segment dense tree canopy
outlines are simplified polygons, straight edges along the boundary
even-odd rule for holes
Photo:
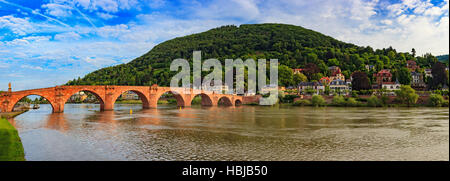
[[[147,53],[135,59],[128,63],[101,69],[88,74],[82,78],[74,79],[66,84],[71,85],[148,85],[157,84],[161,86],[169,86],[171,77],[177,73],[169,70],[170,65],[173,60],[179,58],[184,58],[192,63],[193,51],[197,50],[202,51],[202,61],[211,58],[216,58],[224,64],[225,59],[235,59],[240,58],[244,60],[249,58],[258,59],[279,59],[280,65],[285,65],[289,68],[305,68],[304,74],[311,80],[319,80],[323,76],[329,75],[328,66],[338,65],[347,77],[354,71],[366,72],[370,81],[374,79],[371,75],[377,70],[367,70],[365,65],[373,65],[378,70],[384,68],[397,69],[406,65],[406,60],[415,59],[420,67],[430,67],[438,60],[429,53],[421,57],[415,57],[409,53],[400,53],[391,47],[375,50],[369,46],[363,47],[343,42],[322,34],[299,26],[280,24],[251,24],[253,25],[224,26],[201,33],[181,37],[166,41],[156,46]],[[288,80],[280,80],[283,85],[296,83],[293,76],[287,75]]]
[[[298,85],[302,82],[307,82],[308,80],[306,76],[304,74],[300,73],[297,73],[293,75],[293,81],[294,85]]]
[[[431,87],[435,88],[442,87],[447,84],[448,76],[446,72],[445,71],[445,67],[446,67],[443,63],[439,62],[436,62],[432,67],[432,77],[433,75]]]
[[[407,85],[409,85],[410,84],[412,79],[410,71],[405,67],[403,67],[399,69],[397,73],[397,77],[400,84]]]
[[[366,90],[370,89],[370,83],[368,77],[366,73],[359,71],[357,71],[353,73],[352,88],[352,90]]]

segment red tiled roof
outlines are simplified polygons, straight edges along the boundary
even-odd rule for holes
[[[412,65],[416,65],[416,62],[412,60],[409,60],[408,59],[407,64]]]
[[[392,85],[396,83],[394,82],[384,82],[381,84],[392,84]]]

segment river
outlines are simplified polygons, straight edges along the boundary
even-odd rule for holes
[[[179,109],[173,106],[160,105],[158,109],[141,109],[141,105],[133,105],[117,104],[114,111],[99,112],[99,105],[91,104],[66,104],[64,113],[52,114],[50,105],[41,105],[40,109],[29,111],[9,121],[18,129],[23,144],[27,160],[445,160],[449,161],[449,108],[344,108],[328,107],[324,108],[283,106],[267,107],[256,106],[224,107],[206,107],[194,106],[190,108]]]

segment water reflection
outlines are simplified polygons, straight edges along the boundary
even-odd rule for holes
[[[65,114],[51,114],[51,107],[43,104],[40,109],[27,112],[10,121],[18,128],[28,160],[449,160],[449,110],[445,108],[329,108],[294,107],[284,106],[263,107],[255,106],[227,107],[206,107],[196,106],[180,109],[174,106],[161,106],[157,109],[141,109],[141,105],[116,105],[115,111],[98,112],[98,105],[66,104]]]
[[[47,119],[45,128],[57,130],[63,132],[64,132],[70,129],[70,125],[67,122],[63,113],[56,113],[54,114],[49,114]]]

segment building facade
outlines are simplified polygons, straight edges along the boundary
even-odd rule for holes
[[[376,73],[372,76],[375,77],[376,81],[372,86],[373,89],[381,89],[383,84],[388,84],[393,83],[392,78],[392,74],[389,69],[385,69],[381,70],[377,73]]]
[[[411,76],[412,78],[411,83],[411,87],[417,90],[424,90],[426,89],[426,85],[424,81],[423,76],[421,73],[415,72],[411,72]]]
[[[298,91],[299,93],[304,95],[307,94],[320,94],[324,92],[325,91],[325,87],[322,83],[318,82],[301,82],[298,87]]]
[[[346,81],[340,79],[336,79],[332,81],[331,82],[329,86],[330,90],[335,93],[339,95],[347,95],[350,91],[349,86],[348,86]]]
[[[345,76],[342,73],[340,68],[336,66],[332,66],[328,68],[328,69],[330,73],[330,77],[328,78],[332,81],[337,79],[344,80],[345,80]]]
[[[417,70],[419,67],[416,62],[412,60],[408,60],[406,66],[411,72],[413,72],[417,71]]]

